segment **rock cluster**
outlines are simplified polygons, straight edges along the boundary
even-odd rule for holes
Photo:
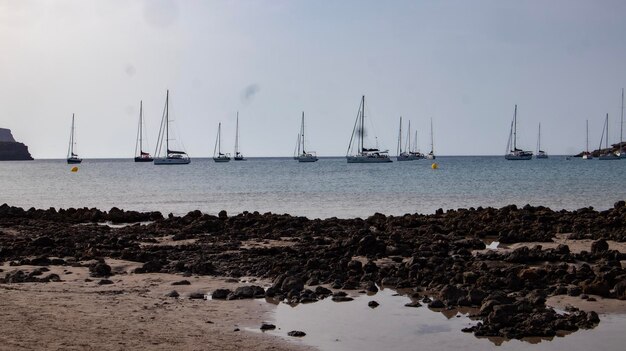
[[[479,324],[467,330],[476,334],[514,338],[551,335],[558,330],[571,330],[594,327],[598,322],[597,314],[578,311],[560,314],[544,304],[548,296],[593,294],[608,298],[626,298],[626,272],[619,263],[626,255],[611,249],[605,240],[626,241],[626,205],[619,201],[612,209],[599,212],[589,208],[572,211],[555,211],[542,207],[473,208],[438,212],[433,215],[409,214],[397,217],[377,214],[365,219],[318,219],[254,212],[228,216],[225,211],[214,217],[195,210],[181,217],[113,209],[107,212],[94,209],[42,210],[25,210],[5,205],[0,206],[0,261],[21,261],[32,256],[44,261],[48,257],[61,257],[64,264],[110,257],[144,263],[135,273],[162,272],[235,277],[252,276],[272,280],[272,286],[266,289],[255,285],[239,287],[235,291],[219,289],[210,293],[213,299],[236,299],[269,297],[294,303],[306,303],[329,297],[336,301],[350,301],[350,297],[342,291],[332,291],[320,285],[328,286],[335,290],[354,290],[376,292],[379,286],[414,289],[413,308],[425,304],[434,309],[442,309],[472,306],[478,309]],[[507,253],[497,251],[475,252],[486,248],[483,240],[487,238],[505,243],[528,242],[551,242],[556,233],[571,233],[572,237],[596,240],[589,251],[574,253],[564,244],[552,249],[522,247]],[[121,222],[150,222],[117,228],[95,224],[102,221]],[[164,236],[176,241],[189,240],[179,245],[155,245]],[[92,273],[105,278],[109,273],[104,266],[94,267]],[[419,295],[426,290],[434,299]]]

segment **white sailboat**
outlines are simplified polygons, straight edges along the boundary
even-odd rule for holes
[[[154,165],[170,165],[189,164],[191,160],[185,151],[170,150],[169,143],[170,139],[169,134],[169,90],[167,90],[164,112],[161,123],[155,155],[157,156],[154,160]]]
[[[537,149],[536,156],[535,154],[536,159],[546,159],[548,158],[548,154],[545,151],[541,150],[541,125],[539,122],[538,137],[537,145]]]
[[[417,129],[414,134],[414,137],[413,148],[408,151],[418,159],[424,159],[425,157],[425,155],[419,151],[419,145],[418,134]]]
[[[582,158],[582,159],[587,160],[593,159],[593,156],[591,152],[589,152],[589,148],[588,143],[589,145],[588,133],[589,135],[588,126],[588,120],[586,120],[586,151],[583,153]]]
[[[241,152],[240,153],[239,146],[239,140],[238,113],[237,111],[236,130],[235,146],[234,153],[234,160],[237,161],[244,161],[246,160]]]
[[[304,110],[302,116],[300,132],[298,137],[297,154],[297,158],[298,162],[315,162],[319,160],[314,152],[310,151],[306,151],[305,146],[305,137]]]
[[[403,150],[402,139],[402,117],[400,117],[400,123],[398,139],[397,154],[397,158],[396,156],[397,161],[411,161],[418,160],[421,158],[419,153],[412,151],[411,146],[411,133],[410,120],[408,123],[407,138]]]
[[[74,136],[75,132],[75,118],[73,113],[72,118],[72,120],[70,137],[68,149],[67,159],[67,163],[70,164],[80,164],[82,161],[75,152],[74,147],[75,149],[75,140]]]
[[[221,153],[221,123],[218,123],[218,128],[216,142],[214,149],[213,160],[216,162],[229,162],[230,160],[230,154],[226,153],[227,154]]]
[[[365,132],[365,100],[363,95],[351,137],[347,152],[346,157],[348,163],[383,163],[392,162],[388,155],[388,150],[379,150],[377,146],[373,148],[366,148],[364,144]]]
[[[151,162],[154,160],[149,153],[143,151],[143,114],[142,101],[140,101],[140,110],[139,123],[137,137],[135,152],[135,156],[134,161],[137,162]],[[139,151],[139,153],[136,152]]]
[[[600,160],[617,160],[621,158],[613,152],[609,147],[609,143],[608,141],[609,137],[609,133],[608,112],[606,115],[605,122],[599,148],[601,151],[602,147],[602,142],[604,138],[605,140],[605,151],[598,156],[599,161]]]
[[[530,151],[525,151],[517,148],[516,141],[517,112],[517,106],[515,104],[514,115],[511,125],[510,133],[507,145],[507,154],[505,154],[505,159],[510,160],[531,160],[533,153]]]
[[[434,145],[433,126],[433,122],[431,117],[431,129],[430,133],[431,137],[431,151],[426,155],[426,159],[432,160],[436,159],[436,157],[434,153]]]

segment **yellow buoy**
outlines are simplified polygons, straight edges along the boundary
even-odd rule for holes
[[[75,166],[71,168],[71,172],[75,172],[74,173],[78,171],[78,167],[76,166]]]
[[[436,163],[432,163],[431,168],[434,169],[438,169],[438,164]]]

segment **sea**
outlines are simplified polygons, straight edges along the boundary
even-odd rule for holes
[[[105,210],[115,207],[127,210],[156,211],[181,215],[194,210],[215,215],[222,210],[235,214],[247,211],[282,213],[313,218],[340,218],[367,217],[376,213],[396,216],[411,213],[431,214],[440,208],[444,210],[475,207],[500,207],[512,204],[519,205],[546,206],[555,210],[588,207],[603,210],[612,207],[616,201],[626,199],[626,189],[623,178],[626,173],[626,160],[605,161],[553,156],[547,159],[520,161],[507,161],[501,156],[441,156],[436,159],[374,164],[348,164],[344,157],[322,158],[316,163],[300,163],[291,158],[250,158],[245,161],[218,163],[209,158],[193,158],[190,165],[156,166],[151,163],[136,163],[131,159],[85,159],[74,173],[64,160],[0,161],[0,203],[27,208],[63,208],[94,207]]]

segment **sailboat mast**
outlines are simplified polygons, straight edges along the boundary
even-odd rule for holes
[[[143,135],[142,126],[142,120],[143,116],[142,107],[142,100],[140,100],[140,111],[139,126],[139,130],[140,136],[139,134],[140,151],[141,155],[143,153],[142,142],[142,133]]]
[[[431,154],[434,154],[434,140],[433,129],[433,125],[432,116],[431,119]]]
[[[411,151],[411,123],[410,119],[408,123],[407,136],[407,144],[405,148],[406,149],[405,151],[410,153]]]
[[[588,142],[588,120],[586,120],[586,152],[589,153]]]
[[[402,116],[400,116],[400,120],[399,131],[398,140],[397,153],[399,156],[402,152]]]
[[[304,124],[304,110],[302,113],[301,130],[301,136],[302,150],[302,154],[304,154],[306,153],[305,148],[305,141]]]
[[[239,151],[238,141],[239,137],[238,120],[238,112],[237,110],[236,125],[236,131],[235,148],[235,156],[237,156],[239,154],[238,149]]]
[[[169,155],[169,90],[167,90],[166,95],[166,141],[166,157],[168,153]]]
[[[70,138],[69,153],[69,157],[73,157],[74,151],[73,153],[74,135],[74,113],[72,116],[72,121]]]
[[[514,114],[514,123],[513,140],[513,144],[514,146],[513,151],[517,150],[516,145],[516,128],[517,122],[516,118],[517,110],[517,105],[515,105]]]
[[[606,115],[606,138],[605,145],[608,150],[609,129],[608,116],[608,112]]]
[[[362,97],[361,107],[362,105],[361,115],[361,119],[360,138],[360,152],[361,154],[364,150],[364,111],[365,107],[364,102],[364,94]]]
[[[541,137],[541,124],[539,123],[538,140],[537,148],[537,152],[539,152],[541,149],[540,143]]]
[[[221,155],[221,121],[218,125],[218,155],[222,156]]]
[[[621,113],[620,122],[620,151],[619,149],[620,157],[622,152],[623,134],[623,124],[624,104],[624,88],[622,88],[621,101],[621,108],[620,115]]]

